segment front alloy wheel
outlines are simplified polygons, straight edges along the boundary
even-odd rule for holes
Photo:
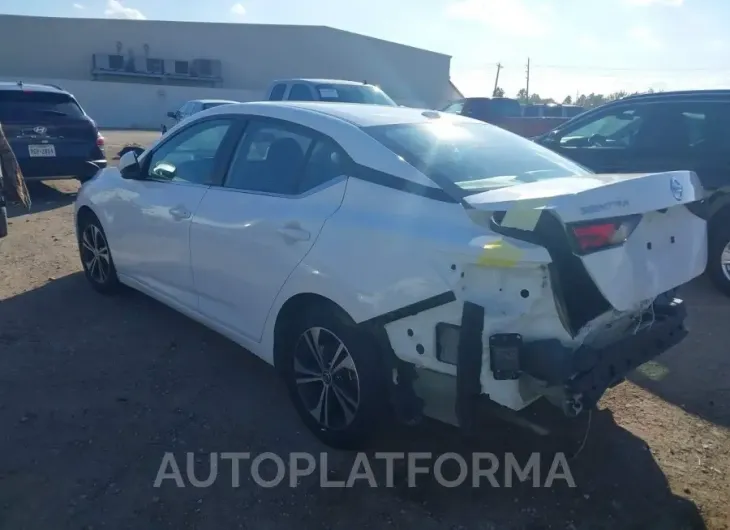
[[[96,218],[90,218],[83,224],[79,241],[80,255],[85,274],[94,289],[103,293],[111,292],[117,288],[119,284],[110,249],[104,232]]]

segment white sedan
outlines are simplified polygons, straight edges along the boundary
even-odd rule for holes
[[[693,213],[693,204],[703,196],[695,174],[684,171],[637,175],[597,175],[528,140],[488,124],[460,116],[408,108],[335,103],[267,102],[228,105],[204,111],[173,128],[143,154],[126,153],[117,168],[102,169],[78,194],[75,219],[83,268],[93,289],[110,294],[123,284],[149,295],[226,336],[279,369],[303,422],[324,442],[336,448],[361,446],[392,416],[411,423],[427,414],[472,429],[483,402],[518,414],[545,397],[570,417],[581,416],[630,370],[670,348],[686,335],[684,302],[674,297],[676,288],[702,274],[706,263],[706,222]]]

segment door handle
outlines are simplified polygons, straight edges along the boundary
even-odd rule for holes
[[[277,232],[281,235],[286,239],[290,241],[308,241],[311,236],[310,232],[302,228],[297,224],[289,224],[284,226],[277,229]]]
[[[182,220],[191,218],[191,213],[182,206],[178,206],[176,207],[170,208],[169,212],[172,217],[176,220]]]

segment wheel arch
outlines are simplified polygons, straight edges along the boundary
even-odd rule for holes
[[[280,358],[282,350],[281,346],[293,325],[296,321],[296,315],[315,307],[327,308],[332,310],[334,314],[340,314],[348,318],[352,318],[346,310],[337,303],[323,295],[311,292],[301,292],[290,297],[282,304],[277,313],[274,321],[273,332],[273,361],[275,367],[280,368],[281,364]]]

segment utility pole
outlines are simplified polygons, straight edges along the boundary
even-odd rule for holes
[[[493,97],[496,96],[498,86],[500,71],[502,67],[501,63],[497,63],[497,68],[495,82],[493,93]]]
[[[530,88],[530,58],[527,59],[526,78],[526,98],[529,102]]]

